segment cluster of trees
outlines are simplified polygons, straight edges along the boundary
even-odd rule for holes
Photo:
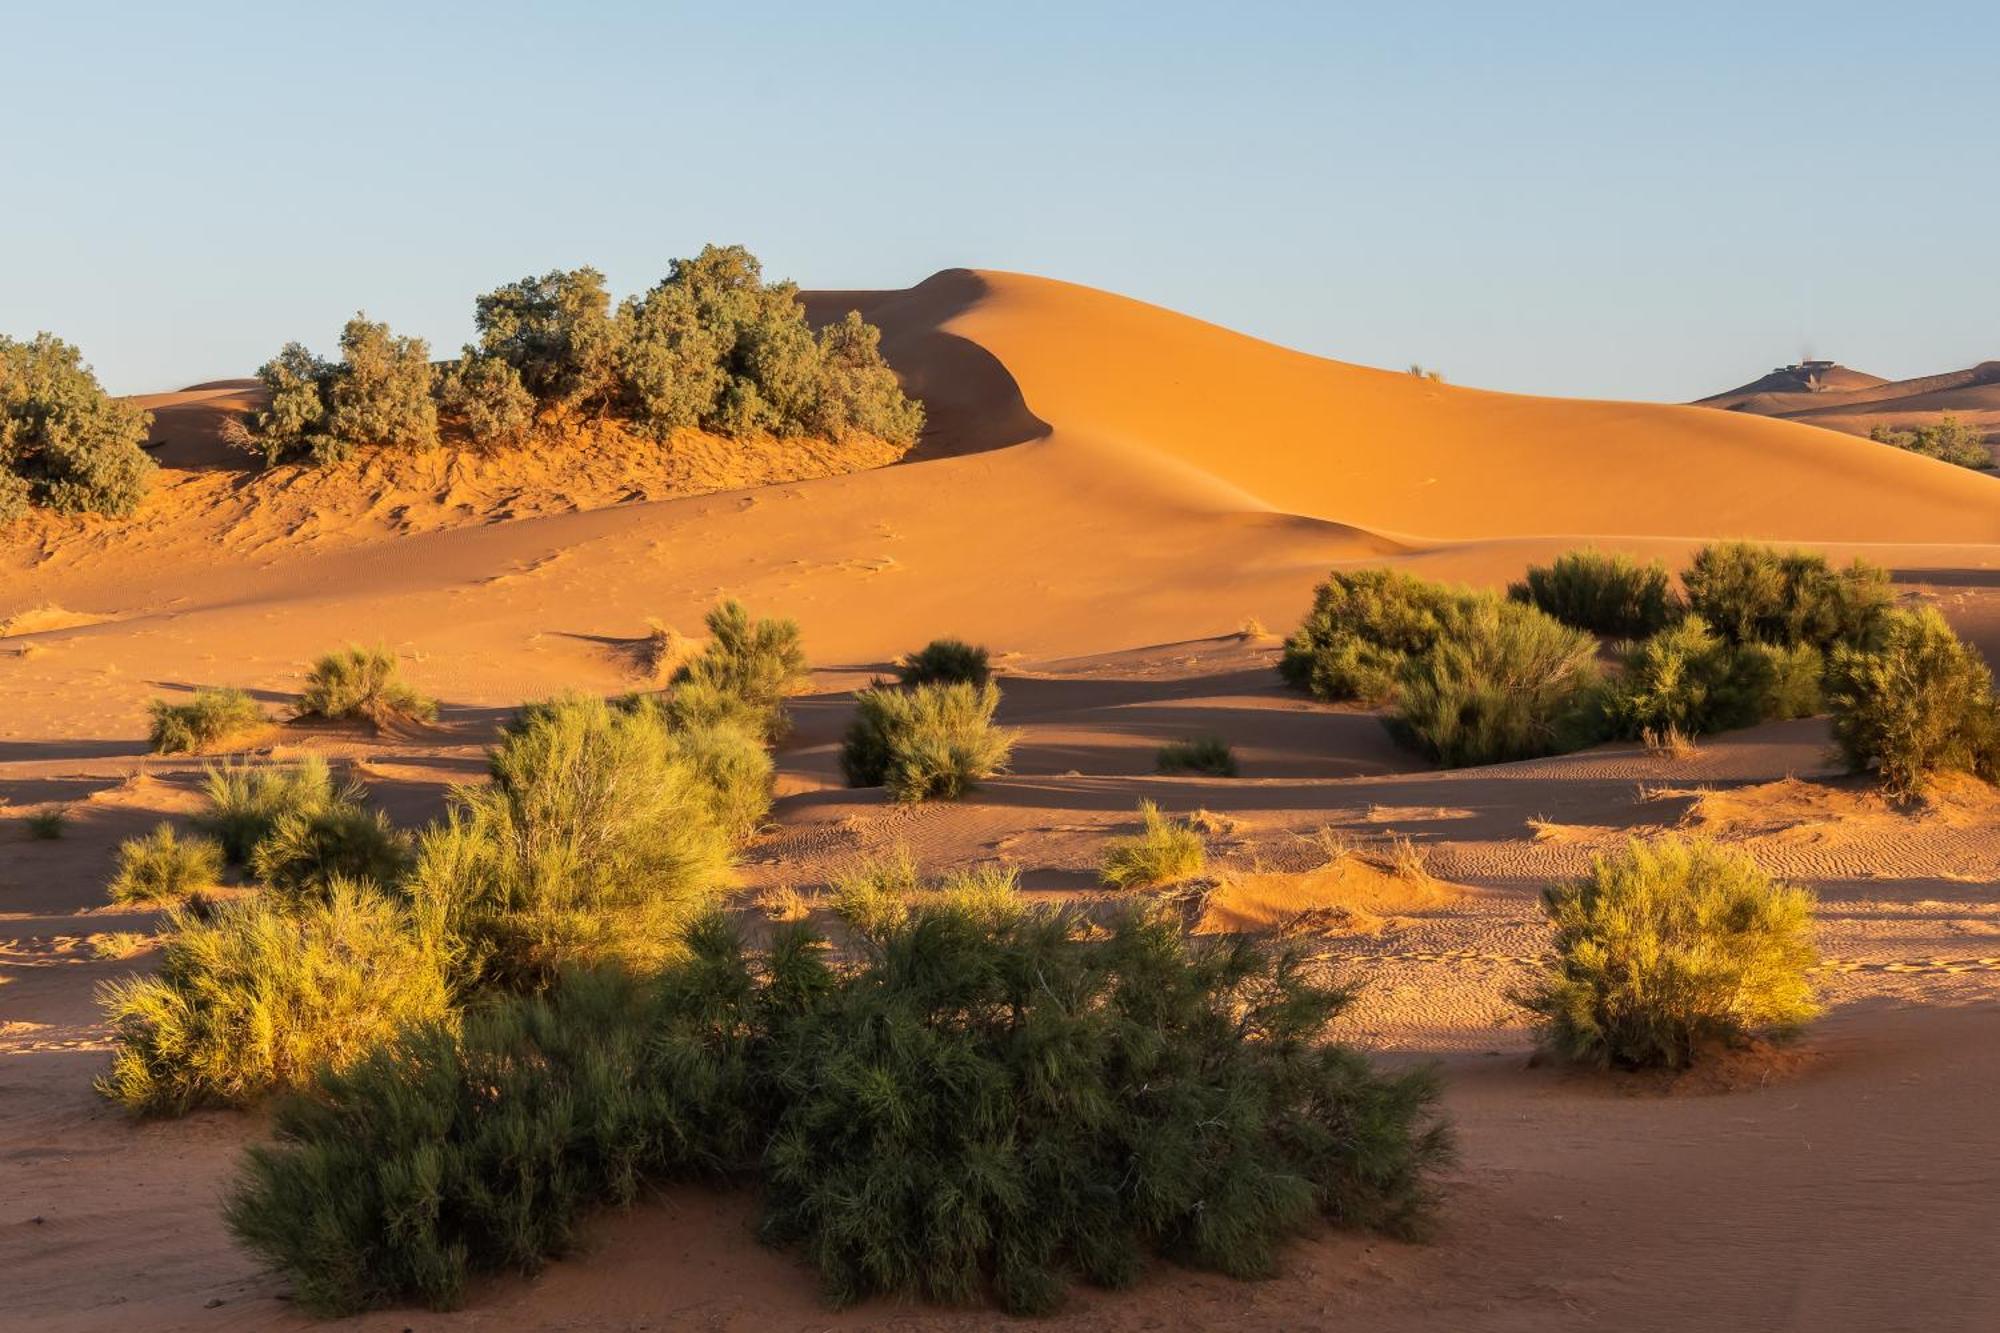
[[[1840,749],[1856,771],[1873,772],[1894,795],[1915,795],[1940,771],[2000,778],[2000,714],[1989,669],[1933,609],[1898,608],[1887,571],[1861,561],[1837,568],[1819,554],[1733,541],[1702,547],[1675,581],[1666,568],[1592,550],[1571,551],[1512,587],[1508,597],[1434,584],[1383,568],[1336,572],[1317,589],[1314,607],[1286,644],[1279,668],[1288,682],[1326,700],[1389,703],[1388,725],[1400,738],[1447,766],[1488,763],[1572,750],[1610,738],[1681,738],[1831,710]],[[1605,638],[1614,640],[1618,670],[1606,676],[1598,662]]]
[[[879,330],[850,313],[815,333],[791,282],[765,282],[758,260],[742,246],[708,246],[694,259],[675,260],[660,284],[614,305],[602,274],[588,267],[525,278],[476,298],[476,339],[453,364],[433,366],[427,345],[358,314],[341,333],[339,360],[327,360],[294,342],[258,371],[273,396],[270,407],[232,431],[236,442],[271,461],[335,461],[363,444],[429,450],[451,433],[480,448],[519,443],[549,421],[614,419],[644,437],[665,442],[677,430],[698,430],[735,439],[754,436],[871,437],[908,447],[922,426],[922,406],[904,394],[879,351]]]
[[[0,524],[21,516],[31,504],[64,513],[94,512],[123,517],[138,507],[155,467],[142,448],[150,422],[150,414],[107,395],[77,348],[45,332],[26,342],[0,336]]]
[[[1975,469],[1988,469],[1994,466],[1994,460],[1982,430],[1946,412],[1937,421],[1907,429],[1897,429],[1880,423],[1870,430],[1868,439],[1932,458]]]

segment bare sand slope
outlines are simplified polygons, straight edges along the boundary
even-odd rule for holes
[[[1894,382],[1837,365],[1781,368],[1745,386],[1700,400],[1697,405],[1800,422],[1863,436],[1879,424],[1900,430],[1934,422],[1947,413],[1985,432],[1991,442],[2000,432],[2000,361],[1988,361],[1967,369]]]

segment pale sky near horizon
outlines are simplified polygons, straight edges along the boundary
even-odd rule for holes
[[[955,265],[1029,271],[1126,293],[1320,355],[1393,368],[1420,361],[1460,383],[1538,393],[1679,400],[1730,387],[1809,352],[1895,378],[2000,359],[2000,271],[1990,254],[2000,196],[2000,7],[1918,1],[1895,7],[1826,3],[952,4],[125,4],[1,2],[0,334],[51,330],[78,344],[114,392],[145,392],[249,372],[291,338],[326,352],[357,307],[450,353],[470,336],[473,295],[531,272],[594,263],[620,294],[645,287],[707,240],[748,243],[772,274],[812,287],[902,287]]]

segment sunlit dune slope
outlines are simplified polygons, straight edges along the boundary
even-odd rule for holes
[[[1121,445],[1208,478],[1221,506],[1250,497],[1266,507],[1388,533],[1458,539],[1570,533],[1665,537],[1731,535],[1806,541],[1992,541],[2000,538],[2000,490],[1990,478],[1786,423],[1679,406],[1539,398],[1472,390],[1300,354],[1146,304],[1075,285],[1017,274],[943,273],[907,293],[865,298],[860,308],[882,323],[892,356],[950,344],[920,342],[912,332],[946,312],[941,331],[983,349],[1009,373],[1029,416],[1049,425],[1057,441]],[[911,371],[921,382],[933,368],[914,356]]]

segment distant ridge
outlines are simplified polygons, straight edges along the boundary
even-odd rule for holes
[[[1829,361],[1812,361],[1779,367],[1751,383],[1695,401],[1694,405],[1795,421],[1862,436],[1878,425],[1902,429],[1933,423],[1947,413],[1984,431],[1990,444],[2000,439],[2000,360],[1987,360],[1967,369],[1892,381]]]

